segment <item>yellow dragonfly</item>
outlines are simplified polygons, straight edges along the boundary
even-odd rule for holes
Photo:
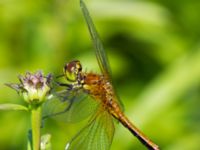
[[[65,90],[57,93],[58,100],[51,100],[45,104],[46,111],[44,117],[44,119],[50,116],[55,116],[56,118],[65,119],[66,122],[75,122],[85,118],[91,115],[91,117],[87,125],[79,132],[68,142],[65,148],[67,150],[109,150],[113,139],[114,131],[114,125],[113,120],[115,119],[119,122],[133,134],[147,149],[154,150],[159,150],[158,146],[149,139],[137,128],[130,121],[125,115],[121,106],[121,102],[116,94],[112,84],[111,77],[111,72],[106,53],[85,4],[82,0],[80,0],[80,5],[89,30],[90,35],[92,39],[95,50],[96,57],[102,74],[88,73],[82,71],[82,66],[80,62],[76,60],[70,62],[65,65],[63,71],[63,75],[66,79],[66,83],[57,83],[61,86],[66,86]]]

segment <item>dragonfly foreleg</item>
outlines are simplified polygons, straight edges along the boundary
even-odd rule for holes
[[[59,86],[70,87],[71,87],[71,84],[64,83],[56,82]]]

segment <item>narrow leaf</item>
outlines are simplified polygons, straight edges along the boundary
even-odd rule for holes
[[[27,150],[33,150],[32,145],[32,131],[31,128],[28,132],[27,141]]]
[[[11,104],[7,103],[8,104],[0,104],[0,110],[23,110],[28,111],[28,108],[22,105],[15,104]]]

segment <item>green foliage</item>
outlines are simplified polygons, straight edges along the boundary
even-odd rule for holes
[[[22,105],[12,104],[0,104],[0,110],[23,110],[28,111],[28,108]]]
[[[154,141],[160,145],[163,150],[198,150],[199,146],[200,132],[199,128],[200,122],[200,115],[199,111],[200,101],[200,48],[199,44],[200,24],[199,18],[200,10],[200,1],[174,0],[175,1],[154,0],[145,1],[127,0],[84,0],[87,4],[97,29],[107,51],[111,66],[114,82],[125,107],[125,112],[130,119]],[[89,34],[79,7],[79,0],[68,0],[64,1],[60,0],[29,1],[21,0],[2,0],[0,3],[0,33],[0,103],[17,103],[18,95],[3,84],[16,80],[17,75],[26,71],[34,71],[41,67],[46,72],[52,72],[56,74],[61,74],[63,65],[71,59],[80,60],[86,70],[95,72],[99,71]],[[20,114],[8,113],[1,111],[0,116],[1,123],[0,126],[0,141],[1,149],[26,149],[26,140],[29,120]],[[51,120],[45,122],[46,129],[42,129],[42,132],[50,131],[52,136],[51,140],[53,149],[63,149],[67,142],[77,131],[85,123],[75,124],[67,124]],[[111,149],[115,150],[122,149],[130,150],[135,149],[145,149],[127,130],[120,125],[117,125],[113,143]]]

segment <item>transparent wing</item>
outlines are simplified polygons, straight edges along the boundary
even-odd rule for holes
[[[94,25],[91,17],[90,16],[86,6],[82,0],[80,0],[80,5],[82,9],[83,14],[87,24],[90,34],[90,35],[92,39],[95,50],[96,55],[98,62],[98,63],[103,74],[108,76],[110,79],[111,71],[107,56],[102,43],[99,36],[97,31]]]
[[[106,52],[101,41],[97,31],[91,17],[90,16],[89,12],[83,0],[80,0],[80,6],[81,8],[85,19],[90,33],[90,35],[92,39],[95,50],[96,57],[98,61],[98,63],[102,72],[104,76],[106,76],[111,83],[113,84],[112,82],[111,71],[108,59],[106,53]],[[116,92],[115,93],[117,101],[118,99],[119,105],[120,105],[122,109],[124,109],[123,104]]]
[[[90,121],[88,125],[79,132],[66,146],[65,150],[109,150],[113,139],[114,131],[114,126],[112,118],[112,116],[105,111],[100,113],[94,118],[94,119]]]
[[[96,110],[98,103],[93,99],[86,93],[82,90],[71,90],[69,91],[65,90],[58,93],[56,93],[44,103],[43,108],[43,120],[50,117],[52,118],[52,117],[58,120],[66,122],[75,122],[80,121],[86,118],[90,115]]]

